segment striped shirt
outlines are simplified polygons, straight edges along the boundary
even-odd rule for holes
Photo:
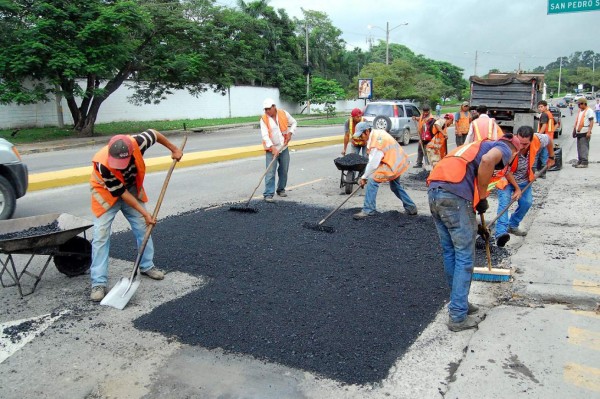
[[[137,195],[136,188],[137,169],[135,165],[134,155],[133,155],[127,168],[121,171],[125,181],[125,185],[105,166],[100,163],[94,163],[94,168],[99,171],[106,187],[113,197],[119,197],[124,193],[126,189],[130,190],[134,190],[134,195]],[[154,131],[148,130],[144,132],[133,136],[140,148],[141,153],[144,154],[147,149],[157,142],[157,137]]]

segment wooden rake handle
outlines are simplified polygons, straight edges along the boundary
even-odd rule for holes
[[[249,204],[261,184],[263,179],[271,168],[274,163],[281,153],[287,149],[288,145],[284,145],[277,155],[273,157],[272,161],[270,162],[265,171],[262,175],[258,181],[258,183],[251,194],[247,201],[245,206],[248,207]]]

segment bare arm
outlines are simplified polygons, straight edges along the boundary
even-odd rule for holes
[[[170,141],[161,133],[156,130],[152,129],[152,131],[156,134],[157,138],[157,142],[159,143],[171,151],[171,158],[178,161],[182,158],[183,154],[183,152],[176,146]]]
[[[157,220],[154,220],[152,216],[128,190],[125,190],[121,197],[121,198],[125,203],[133,208],[141,214],[144,218],[146,222],[146,225],[155,224]]]

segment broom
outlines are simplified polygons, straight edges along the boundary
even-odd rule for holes
[[[488,264],[487,268],[485,267],[475,267],[472,275],[472,279],[477,281],[498,282],[509,282],[511,275],[511,269],[492,268],[490,248],[489,242],[490,234],[488,227],[495,223],[510,207],[517,199],[512,199],[506,207],[486,226],[483,214],[480,214],[482,227],[486,233],[484,237],[486,248],[486,253]],[[533,179],[523,188],[522,193],[529,189],[536,179],[547,170],[547,165],[535,174]]]

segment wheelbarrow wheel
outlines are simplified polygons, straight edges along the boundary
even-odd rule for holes
[[[345,194],[351,194],[353,190],[353,185],[355,181],[355,173],[357,172],[351,171],[347,171],[345,175],[344,182],[344,188]]]
[[[58,247],[58,253],[54,255],[54,263],[60,273],[72,277],[84,274],[91,267],[91,257],[92,247],[90,242],[83,237],[75,236]]]

